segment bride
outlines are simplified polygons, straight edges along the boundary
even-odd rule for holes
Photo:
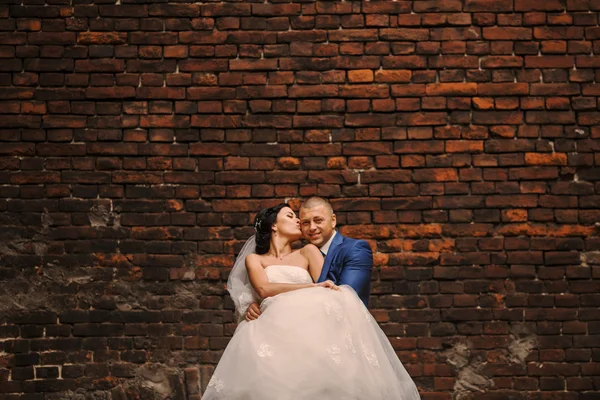
[[[331,280],[315,284],[323,266],[323,257],[318,248],[310,244],[298,250],[293,250],[290,244],[302,237],[299,220],[287,203],[262,210],[255,218],[256,234],[247,241],[237,259],[228,281],[228,289],[235,303],[237,315],[241,319],[250,303],[263,298],[260,308],[262,313],[256,321],[241,321],[217,366],[202,399],[254,400],[420,400],[416,386],[397,357],[387,338],[353,289],[346,285],[336,286]]]

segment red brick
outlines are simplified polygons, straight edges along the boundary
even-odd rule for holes
[[[567,158],[566,154],[562,153],[553,153],[547,154],[541,153],[525,153],[525,160],[526,164],[533,165],[567,165]]]
[[[484,97],[486,98],[479,97],[475,97],[471,99],[474,107],[479,110],[489,110],[494,109],[494,99],[490,97]]]
[[[425,57],[417,56],[385,56],[382,60],[382,64],[385,69],[409,69],[407,70],[426,68],[427,65],[427,61]]]
[[[472,12],[491,12],[495,11],[508,12],[513,11],[513,1],[509,0],[466,0],[464,10]]]
[[[373,82],[374,78],[373,75],[373,71],[369,70],[357,70],[353,71],[348,71],[348,81],[351,83],[366,83]]]
[[[525,56],[525,68],[570,68],[575,65],[575,60],[573,56],[560,55],[562,56]]]
[[[95,99],[115,99],[130,98],[135,96],[135,89],[128,87],[121,87],[103,88],[97,87],[99,88],[87,88],[85,94],[86,98]]]
[[[484,68],[488,68],[492,69],[497,68],[518,68],[523,67],[524,61],[522,57],[518,56],[489,56],[482,59],[481,66]]]
[[[531,94],[534,95],[576,95],[580,93],[580,88],[578,84],[549,83],[545,84],[531,84]]]
[[[515,0],[515,6],[514,11],[520,12],[535,11],[564,11],[564,3],[559,0]]]
[[[412,72],[408,70],[387,70],[384,69],[375,71],[375,82],[396,83],[400,82],[405,83],[410,82],[411,76],[412,76]]]
[[[568,111],[563,112],[553,111],[528,111],[526,116],[526,120],[528,123],[539,124],[568,124],[575,123],[575,113]]]
[[[577,119],[579,124],[584,125],[596,125],[600,123],[600,117],[597,112],[581,112],[580,114],[579,112]]]
[[[380,32],[380,39],[387,41],[423,41],[429,39],[429,31],[426,29],[418,29],[396,28],[390,29],[382,29]]]
[[[200,9],[197,5],[191,4],[151,4],[148,9],[148,15],[151,16],[184,17],[198,17],[200,14]]]
[[[308,98],[323,97],[337,97],[339,90],[337,85],[294,85],[289,88],[288,93],[289,97],[294,98],[303,98],[310,97]]]
[[[422,113],[400,114],[397,115],[397,124],[401,126],[407,125],[408,126],[421,126],[438,125],[442,125],[446,124],[447,120],[447,114],[443,112],[420,112]]]
[[[367,14],[395,14],[406,13],[410,12],[411,8],[411,4],[404,2],[395,2],[391,3],[385,2],[375,2],[373,3],[370,2],[362,4],[362,11]]]
[[[59,183],[61,179],[60,178],[60,172],[42,171],[28,171],[26,172],[18,172],[11,175],[10,183],[19,185],[30,184],[53,183]]]
[[[521,112],[495,111],[477,111],[473,113],[473,120],[475,123],[486,124],[521,124],[523,121],[523,116]]]
[[[510,27],[484,27],[482,33],[484,39],[489,40],[532,40],[532,28]]]
[[[483,141],[479,141],[473,140],[474,141],[464,140],[459,141],[446,141],[446,151],[450,153],[476,153],[483,152],[484,148]]]
[[[180,46],[165,46],[164,49],[164,57],[167,58],[187,58],[188,54],[188,47],[179,45]]]
[[[413,180],[417,182],[425,182],[448,181],[454,181],[458,180],[458,175],[455,169],[428,168],[414,171],[413,176]]]
[[[471,96],[477,94],[477,83],[440,83],[438,84],[430,84],[426,85],[426,94],[429,96]]]
[[[254,60],[248,59],[231,60],[229,64],[230,71],[245,71],[268,70],[277,70],[277,60],[275,59]]]
[[[57,128],[61,127],[72,128],[82,128],[86,126],[86,122],[87,118],[78,116],[64,116],[52,115],[48,115],[43,117],[42,123],[44,127],[49,128]]]
[[[235,89],[231,88],[207,87],[194,87],[190,88],[187,88],[187,99],[192,100],[201,100],[216,99],[214,100],[235,99]]]
[[[77,41],[79,44],[90,45],[112,45],[125,44],[127,41],[127,33],[105,32],[80,32],[77,37]]]
[[[477,94],[485,96],[512,96],[525,95],[529,94],[529,85],[526,83],[481,83],[477,85]]]
[[[386,85],[349,85],[340,87],[339,97],[356,98],[387,98],[389,95],[389,87]]]
[[[140,127],[151,128],[165,127],[176,128],[187,128],[190,124],[189,117],[185,116],[174,116],[170,115],[158,116],[155,115],[151,116],[142,116],[140,119]]]
[[[600,65],[600,57],[596,56],[578,56],[577,55],[576,60],[577,67],[582,68],[598,68]]]

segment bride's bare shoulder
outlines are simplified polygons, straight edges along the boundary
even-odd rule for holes
[[[257,264],[257,263],[260,264],[260,255],[259,255],[255,253],[252,253],[247,255],[245,260],[246,266],[249,266]]]
[[[311,244],[309,243],[300,249],[300,252],[304,255],[306,256],[310,254],[320,254],[320,251],[318,247],[313,244]]]

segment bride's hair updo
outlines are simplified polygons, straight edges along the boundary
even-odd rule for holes
[[[265,254],[269,251],[272,232],[272,226],[276,223],[277,217],[282,208],[289,207],[289,205],[285,203],[280,203],[278,205],[261,210],[255,217],[254,225],[256,232],[256,254]]]

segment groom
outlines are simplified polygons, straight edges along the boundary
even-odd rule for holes
[[[335,230],[336,224],[336,217],[329,202],[319,197],[310,197],[300,208],[299,215],[302,233],[307,241],[319,247],[325,258],[324,265],[318,283],[328,279],[339,285],[348,284],[355,290],[362,301],[367,307],[370,291],[370,280],[373,261],[371,248],[366,241],[348,238],[343,236]],[[257,303],[252,303],[248,308],[246,315],[246,320],[253,320],[259,317],[261,313]]]

